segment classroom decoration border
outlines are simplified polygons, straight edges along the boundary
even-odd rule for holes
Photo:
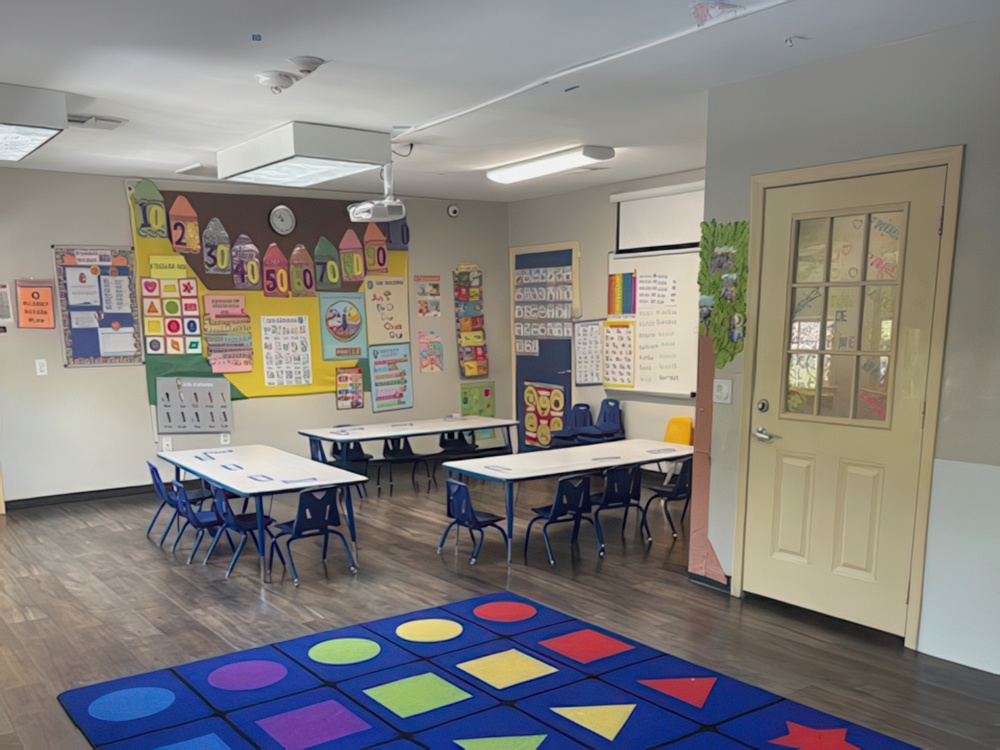
[[[702,233],[700,248],[701,265],[698,280],[700,292],[699,304],[700,334],[710,336],[716,357],[716,368],[721,369],[743,350],[745,330],[749,239],[749,222],[743,221],[722,224],[714,220],[701,223]]]

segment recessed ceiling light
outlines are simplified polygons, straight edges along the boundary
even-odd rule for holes
[[[490,170],[486,174],[490,180],[503,184],[508,184],[566,171],[587,166],[596,162],[610,159],[615,156],[615,148],[599,146],[587,145]]]

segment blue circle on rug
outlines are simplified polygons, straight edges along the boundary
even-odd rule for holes
[[[177,698],[172,691],[163,688],[149,687],[125,689],[106,694],[93,701],[88,708],[89,715],[96,719],[115,722],[133,721],[155,715],[169,708]]]
[[[288,672],[287,668],[278,662],[267,660],[248,660],[222,666],[210,673],[208,677],[209,684],[216,689],[230,691],[256,690],[268,687],[279,682],[287,676]]]

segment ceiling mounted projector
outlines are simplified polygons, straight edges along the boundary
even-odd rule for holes
[[[350,220],[354,222],[391,222],[405,218],[405,205],[393,196],[392,177],[392,163],[386,163],[382,170],[384,190],[384,195],[382,199],[366,201],[350,204],[347,208]]]

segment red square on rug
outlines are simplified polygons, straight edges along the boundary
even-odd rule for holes
[[[629,644],[592,629],[583,629],[553,638],[540,641],[539,644],[559,654],[583,664],[588,664],[594,661],[616,655],[635,648]]]

